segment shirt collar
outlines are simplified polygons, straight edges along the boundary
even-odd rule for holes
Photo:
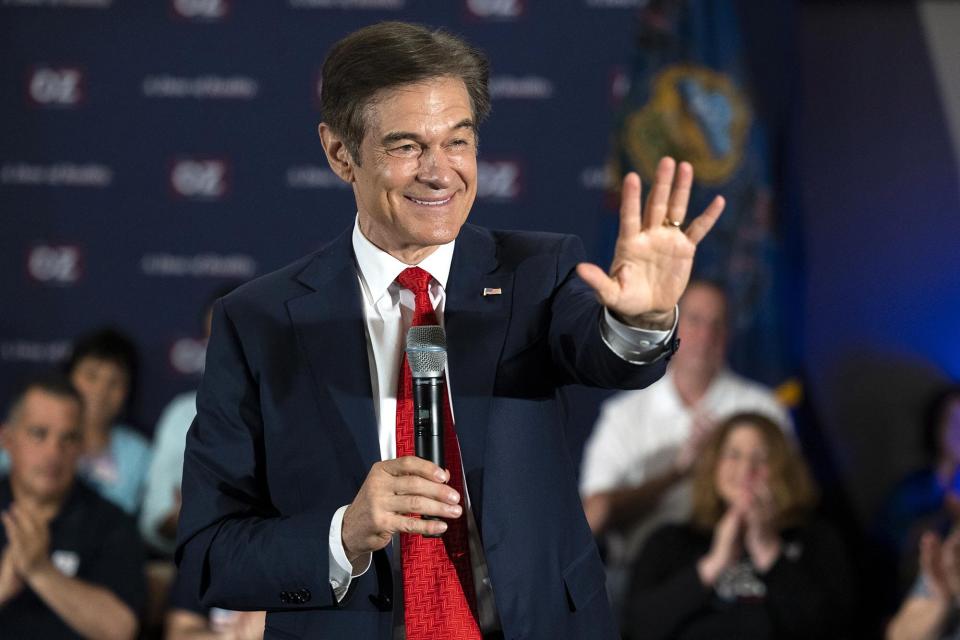
[[[357,216],[352,235],[352,243],[361,278],[371,302],[375,305],[387,292],[389,287],[403,270],[411,266],[404,263],[379,248],[367,239],[360,230]],[[449,276],[455,241],[438,246],[436,250],[416,265],[428,272],[444,290]]]

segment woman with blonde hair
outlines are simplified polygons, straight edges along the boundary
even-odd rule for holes
[[[845,636],[852,608],[852,574],[840,541],[829,527],[811,518],[817,495],[810,474],[799,453],[775,423],[760,414],[740,413],[717,425],[693,471],[693,515],[690,523],[665,525],[653,534],[638,558],[627,604],[623,628],[625,638],[700,639],[834,638]]]

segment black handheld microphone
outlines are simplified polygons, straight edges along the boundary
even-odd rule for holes
[[[445,333],[442,327],[435,325],[411,326],[407,333],[406,350],[407,359],[412,375],[413,419],[415,455],[432,462],[444,469],[444,449],[443,445],[444,423],[444,396],[446,392],[444,374],[447,359]],[[436,520],[441,519],[434,516],[422,516],[423,519]],[[426,537],[441,537],[438,535],[434,536],[425,534]]]
[[[412,326],[407,333],[406,350],[407,358],[412,374],[412,391],[414,411],[414,429],[415,455],[431,461],[444,469],[444,449],[443,445],[444,423],[444,397],[446,393],[444,375],[447,357],[445,333],[442,327],[435,325]]]

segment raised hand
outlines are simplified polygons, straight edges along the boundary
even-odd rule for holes
[[[724,207],[724,199],[718,195],[704,212],[683,229],[693,180],[693,168],[688,162],[681,162],[678,169],[673,158],[663,157],[658,166],[653,187],[641,212],[641,186],[639,176],[631,172],[625,176],[622,190],[619,233],[609,274],[591,263],[580,263],[577,268],[578,275],[594,289],[601,303],[627,324],[646,328],[669,329],[672,323],[674,309],[688,282],[697,245],[713,227]]]

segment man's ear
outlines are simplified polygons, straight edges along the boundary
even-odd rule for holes
[[[334,173],[347,183],[351,183],[355,180],[353,172],[355,163],[343,139],[339,136],[325,123],[321,122],[318,127],[319,136],[329,164]]]

